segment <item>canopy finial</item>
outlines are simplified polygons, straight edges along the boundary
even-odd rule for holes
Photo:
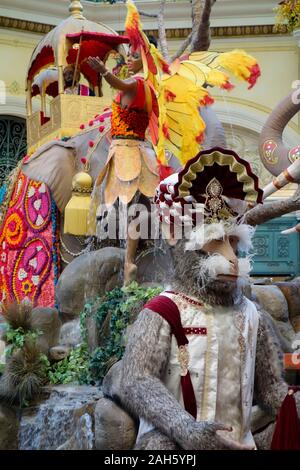
[[[69,11],[71,14],[73,16],[78,19],[84,19],[83,12],[83,7],[80,1],[81,0],[71,0],[70,2]]]

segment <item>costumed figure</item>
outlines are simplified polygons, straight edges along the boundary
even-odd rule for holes
[[[248,207],[262,202],[263,193],[248,163],[232,151],[216,148],[201,152],[187,163],[184,169],[161,182],[155,195],[163,233],[171,246],[170,259],[175,274],[166,290],[145,305],[131,329],[124,357],[118,368],[112,368],[104,380],[103,392],[123,405],[133,416],[141,420],[135,449],[255,449],[255,443],[250,429],[251,411],[254,393],[257,404],[270,415],[275,417],[284,399],[284,403],[273,439],[272,448],[279,448],[283,440],[287,448],[299,449],[300,438],[296,407],[300,410],[300,396],[288,394],[288,387],[283,378],[282,357],[277,339],[268,316],[243,294],[243,284],[248,279],[250,268],[249,250],[254,229],[245,223],[243,216]],[[183,227],[188,227],[182,239],[178,235]],[[285,425],[285,437],[280,433]],[[240,256],[240,252],[246,253],[245,257]]]
[[[80,81],[80,72],[77,66],[72,64],[65,67],[63,73],[65,86],[64,93],[67,94],[72,94],[84,96],[95,96],[95,93],[88,86],[79,83]]]
[[[153,197],[155,188],[160,178],[164,178],[172,172],[166,157],[166,148],[183,164],[198,152],[204,139],[205,123],[199,112],[200,106],[205,106],[213,102],[206,87],[217,86],[229,90],[232,86],[227,75],[219,69],[225,68],[238,77],[248,81],[251,88],[260,74],[256,60],[241,50],[223,54],[213,53],[197,53],[177,59],[170,67],[164,60],[154,45],[150,43],[143,31],[138,12],[133,2],[127,1],[128,12],[125,27],[130,43],[130,51],[128,59],[128,68],[132,77],[126,80],[121,80],[108,71],[102,61],[97,58],[90,58],[88,62],[111,86],[119,91],[112,105],[111,132],[112,142],[105,167],[98,177],[94,193],[94,206],[102,202],[109,208],[118,200],[122,203],[141,202],[140,194],[149,198]],[[134,279],[136,274],[135,256],[137,243],[128,232],[124,279],[126,283]],[[95,197],[104,182],[104,199]],[[148,127],[155,154],[145,136]]]
[[[130,51],[128,57],[128,68],[131,78],[123,80],[108,71],[102,61],[97,58],[90,58],[88,62],[96,71],[100,73],[113,88],[119,90],[112,105],[111,128],[112,141],[106,163],[96,182],[96,187],[99,187],[105,178],[104,201],[105,206],[109,208],[118,200],[122,204],[128,205],[132,202],[141,203],[147,198],[152,198],[159,180],[159,171],[155,154],[150,144],[146,139],[146,131],[152,118],[158,120],[158,104],[156,94],[159,82],[155,76],[162,75],[163,67],[168,68],[166,64],[155,47],[141,31],[137,12],[133,4],[129,4],[129,8],[126,23],[126,30],[131,42]],[[125,282],[129,282],[135,275],[136,267],[134,263],[137,241],[130,238],[128,233],[125,266]],[[143,72],[148,66],[149,62],[152,66],[151,71],[143,77]]]
[[[54,306],[54,287],[62,269],[85,250],[87,242],[76,238],[86,235],[91,191],[95,182],[104,189],[105,197],[102,202],[112,204],[119,197],[126,205],[142,195],[144,199],[154,197],[157,181],[170,173],[169,165],[176,169],[198,153],[201,147],[209,148],[217,144],[226,146],[221,125],[212,109],[206,106],[213,102],[208,92],[209,87],[216,86],[229,91],[232,87],[225,70],[253,86],[259,74],[259,68],[254,58],[239,50],[224,53],[208,52],[197,52],[181,57],[169,66],[169,73],[163,73],[167,68],[156,49],[142,33],[136,9],[131,3],[126,28],[132,44],[132,55],[140,54],[142,60],[132,57],[132,74],[137,71],[136,64],[143,62],[143,76],[132,77],[127,81],[118,80],[100,65],[107,81],[114,86],[121,87],[119,99],[113,106],[112,143],[110,132],[110,108],[99,114],[99,97],[93,98],[87,108],[79,100],[88,101],[89,97],[73,96],[72,107],[67,104],[69,97],[65,94],[62,74],[56,71],[63,65],[56,61],[60,48],[68,54],[63,63],[75,63],[98,95],[101,78],[85,63],[88,56],[106,58],[108,52],[129,39],[115,34],[102,34],[100,25],[85,23],[80,2],[72,2],[70,18],[43,38],[32,58],[28,73],[28,115],[30,152],[9,176],[1,191],[0,236],[0,274],[1,300],[9,299],[20,301],[26,298],[44,306]],[[75,133],[68,141],[54,139],[51,123],[57,114],[57,109],[47,117],[42,105],[40,113],[32,113],[32,97],[40,94],[45,101],[45,93],[55,98],[61,109],[62,125],[57,132],[66,139]],[[127,250],[127,280],[135,276],[134,255],[137,241],[129,238]],[[86,125],[76,121],[81,113],[72,111],[71,121],[62,109],[69,111],[83,105],[91,113]],[[156,158],[150,144],[142,139],[147,123]],[[45,57],[44,44],[52,44],[57,53]],[[39,62],[52,68],[39,71],[36,67]],[[166,147],[172,156],[169,162],[165,154]],[[128,86],[131,90],[128,95],[125,90]],[[60,218],[64,213],[64,220],[60,224]],[[36,245],[38,237],[42,244]],[[34,138],[38,129],[39,138]],[[107,158],[110,142],[111,150]],[[130,100],[135,101],[136,109]]]

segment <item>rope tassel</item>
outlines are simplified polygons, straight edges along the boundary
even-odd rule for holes
[[[79,236],[90,235],[95,232],[95,227],[89,227],[89,216],[91,205],[92,179],[88,173],[84,172],[79,172],[74,177],[72,183],[72,196],[65,209],[64,232],[70,234]]]

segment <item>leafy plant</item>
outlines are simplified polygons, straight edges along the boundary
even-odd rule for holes
[[[55,363],[48,367],[47,375],[51,384],[61,384],[78,383],[80,384],[87,383],[88,379],[87,373],[88,371],[89,356],[87,347],[86,343],[82,343],[82,344],[72,350],[69,356],[60,361]]]
[[[86,305],[82,315],[84,319],[94,310],[94,314],[96,319],[96,324],[99,335],[100,346],[91,354],[89,366],[89,374],[92,379],[96,381],[101,380],[113,364],[122,358],[125,348],[125,343],[124,338],[127,327],[134,322],[138,313],[146,302],[160,293],[162,289],[158,287],[143,288],[135,282],[126,287],[120,288],[116,288],[105,295],[99,303],[99,299],[95,299],[96,309],[93,308],[93,304]]]
[[[143,288],[135,282],[126,287],[116,288],[108,292],[101,298],[97,297],[94,301],[86,304],[80,316],[80,325],[83,342],[71,351],[70,355],[58,362],[51,364],[46,356],[36,349],[36,341],[41,332],[37,330],[27,330],[20,326],[14,329],[9,323],[5,330],[6,354],[9,360],[6,368],[8,384],[9,395],[13,395],[20,400],[23,406],[27,403],[43,384],[48,382],[55,385],[72,383],[87,384],[95,383],[102,379],[114,362],[122,358],[125,347],[124,337],[128,326],[133,323],[144,304],[149,300],[160,293],[162,289],[158,287]],[[87,337],[87,323],[89,318],[93,318],[96,322],[100,346],[90,355],[88,350]],[[17,386],[14,393],[12,389]]]
[[[11,357],[14,352],[19,349],[23,348],[26,342],[35,343],[37,338],[43,333],[37,330],[29,330],[25,331],[23,327],[19,327],[15,329],[8,325],[4,335],[5,342],[9,344],[6,347],[5,354],[6,352],[6,357]]]
[[[277,14],[276,29],[280,31],[283,24],[287,24],[287,28],[290,33],[295,29],[300,27],[300,0],[288,0],[281,2],[275,10]]]
[[[39,394],[43,385],[47,384],[47,372],[48,360],[39,350],[34,341],[30,340],[27,340],[22,347],[17,349],[7,362],[1,380],[0,394],[1,398],[9,402],[17,403],[22,407],[27,406],[35,396]]]

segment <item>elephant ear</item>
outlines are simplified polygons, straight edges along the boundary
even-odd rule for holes
[[[34,154],[30,158],[27,162],[23,164],[21,169],[25,175],[34,180],[39,182],[43,182],[49,187],[52,196],[59,210],[63,212],[67,203],[70,199],[72,194],[72,179],[75,173],[75,167],[74,163],[75,159],[75,149],[69,146],[61,145],[56,142],[53,142],[42,147]]]

